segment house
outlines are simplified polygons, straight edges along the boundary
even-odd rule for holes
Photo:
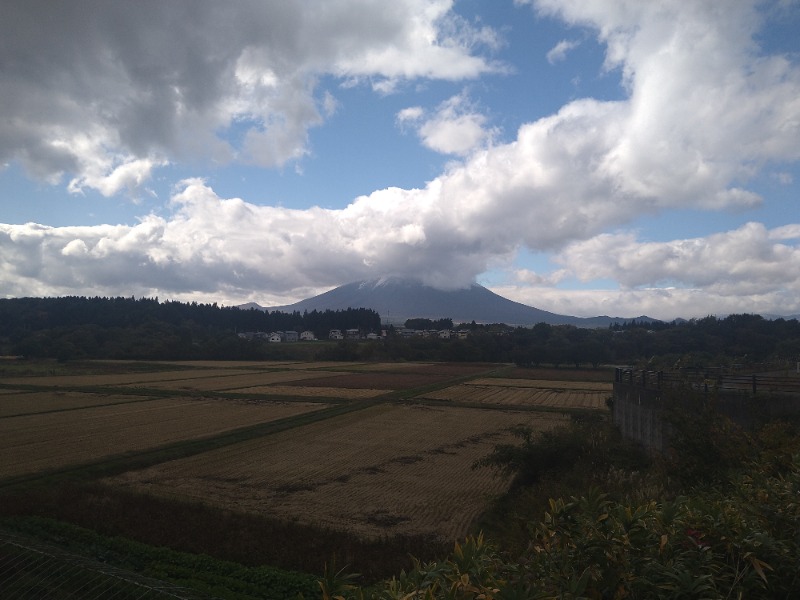
[[[329,332],[329,339],[334,339],[339,340],[344,339],[344,337],[340,329],[331,329]]]
[[[441,339],[450,339],[451,337],[451,332],[449,329],[445,329],[438,332],[438,337]]]
[[[366,339],[369,340],[377,340],[381,339],[381,336],[376,333],[372,332],[366,335]]]
[[[298,332],[294,331],[285,331],[283,337],[285,342],[297,342],[299,338]]]
[[[459,330],[455,332],[457,336],[458,339],[467,339],[467,338],[469,334],[469,330]]]
[[[281,332],[274,332],[269,335],[268,340],[271,343],[279,343],[282,341],[282,337],[280,333]]]
[[[345,337],[348,339],[360,339],[360,333],[359,329],[347,329],[345,332]]]
[[[300,333],[300,340],[305,341],[314,341],[317,339],[316,338],[313,332],[308,330]]]

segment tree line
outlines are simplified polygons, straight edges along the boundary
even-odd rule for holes
[[[0,355],[18,355],[30,357],[81,358],[190,359],[262,359],[270,357],[260,342],[239,338],[238,332],[311,331],[319,338],[327,338],[330,329],[358,329],[363,332],[380,331],[380,316],[374,310],[359,308],[355,309],[284,313],[198,303],[161,302],[156,298],[61,297],[0,299]]]
[[[684,368],[800,360],[800,323],[795,319],[766,319],[758,315],[744,314],[670,322],[634,322],[595,329],[540,323],[531,327],[512,327],[502,324],[461,324],[456,327],[470,330],[467,339],[440,339],[436,337],[402,337],[390,326],[386,338],[369,342],[343,341],[337,344],[319,344],[315,349],[301,344],[269,344],[265,341],[241,339],[238,332],[311,331],[320,339],[327,339],[330,329],[357,329],[364,333],[381,331],[381,316],[373,310],[363,308],[289,313],[175,301],[160,302],[157,298],[63,297],[0,299],[0,355],[19,355],[31,357],[143,359],[244,359],[403,360],[473,362],[512,362],[524,367],[547,366],[597,366],[603,364],[647,364],[650,369]],[[452,329],[452,319],[410,319],[405,325],[417,329]]]

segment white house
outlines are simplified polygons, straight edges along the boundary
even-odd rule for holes
[[[300,333],[300,340],[305,341],[312,341],[316,340],[316,338],[313,332],[311,331],[304,331]]]
[[[282,340],[280,333],[276,332],[269,334],[268,342],[273,343],[280,343]]]
[[[335,339],[339,340],[344,339],[344,337],[340,329],[331,329],[329,332],[329,339]]]
[[[285,341],[288,342],[297,342],[299,338],[298,333],[295,331],[285,331],[283,336]]]

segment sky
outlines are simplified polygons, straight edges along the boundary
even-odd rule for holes
[[[254,301],[266,307],[289,304],[349,282],[386,277],[410,277],[442,289],[456,289],[477,282],[510,299],[560,314],[697,318],[734,313],[800,315],[800,0],[394,0],[212,1],[4,0],[0,5],[0,296],[130,296],[236,305]]]

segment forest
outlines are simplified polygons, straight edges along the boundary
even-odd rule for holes
[[[394,360],[515,363],[519,366],[597,366],[601,364],[639,364],[648,361],[651,368],[699,368],[776,361],[796,361],[800,355],[800,323],[795,319],[766,319],[758,315],[743,314],[666,322],[635,322],[596,329],[540,323],[531,327],[513,327],[502,324],[458,324],[455,328],[470,330],[466,339],[440,339],[436,337],[403,337],[390,325],[384,340],[368,341],[317,342],[310,344],[270,344],[264,340],[244,340],[236,334],[248,331],[311,330],[319,340],[327,340],[329,329],[359,329],[363,334],[382,331],[381,316],[373,310],[358,307],[345,310],[283,313],[197,303],[161,302],[156,298],[105,298],[67,297],[0,299],[0,355],[66,359],[183,359],[248,360],[290,359],[307,360]],[[406,326],[430,325],[434,328],[452,327],[452,320],[411,319]]]
[[[380,331],[380,317],[375,311],[364,309],[283,313],[197,303],[161,302],[156,298],[140,298],[63,297],[59,298],[34,298],[0,299],[0,355],[23,356],[33,358],[56,358],[63,360],[90,358],[135,359],[210,359],[223,360],[276,358],[265,351],[266,342],[240,339],[238,332],[313,331],[317,338],[327,338],[330,329],[358,329],[364,332]]]

